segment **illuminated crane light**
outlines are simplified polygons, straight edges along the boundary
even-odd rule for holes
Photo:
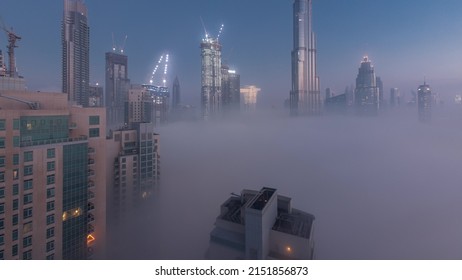
[[[151,78],[149,81],[150,84],[152,84],[156,81],[155,76],[161,64],[164,63],[163,75],[162,76],[160,79],[160,81],[163,85],[165,88],[167,81],[168,66],[169,58],[169,54],[162,54],[156,64],[152,72]]]

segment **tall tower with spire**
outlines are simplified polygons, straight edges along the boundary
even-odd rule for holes
[[[293,41],[294,45],[292,53],[292,89],[290,93],[290,112],[292,116],[305,115],[320,115],[322,103],[320,92],[319,77],[317,76],[316,53],[316,40],[314,32],[312,30],[312,0],[295,0],[293,6]]]

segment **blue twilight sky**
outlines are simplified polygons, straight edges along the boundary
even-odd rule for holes
[[[289,94],[290,86],[290,54],[292,47],[292,0],[137,0],[133,1],[85,0],[89,10],[89,22],[91,29],[91,82],[104,83],[104,53],[112,48],[112,31],[119,45],[128,34],[125,51],[129,58],[129,75],[133,83],[145,83],[162,52],[168,51],[170,55],[170,84],[178,74],[185,103],[198,105],[200,89],[200,54],[199,45],[204,32],[200,19],[201,16],[209,33],[216,34],[221,23],[225,25],[221,38],[224,59],[241,74],[241,84],[256,84],[262,88],[262,101],[280,107]],[[390,87],[399,87],[406,96],[420,84],[425,76],[433,89],[447,99],[462,92],[462,0],[313,0],[313,22],[318,42],[318,73],[320,77],[322,93],[326,87],[330,87],[337,93],[342,93],[346,86],[354,84],[360,61],[363,55],[368,54],[376,68],[376,74],[382,78],[387,98]],[[16,52],[19,71],[26,78],[29,89],[59,91],[61,87],[61,56],[60,29],[63,5],[62,0],[2,0],[0,4],[0,14],[7,26],[12,26],[22,39]],[[5,34],[0,34],[0,47],[5,54],[7,41]]]

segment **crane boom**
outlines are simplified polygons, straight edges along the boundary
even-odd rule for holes
[[[3,20],[0,21],[1,26],[0,26],[7,34],[8,38],[8,42],[9,44],[7,46],[8,50],[9,62],[9,68],[7,72],[8,73],[10,77],[17,77],[16,65],[15,58],[14,49],[18,47],[16,44],[17,40],[21,40],[21,37],[14,33],[12,28],[10,28],[10,30],[6,28],[4,22],[3,24]]]

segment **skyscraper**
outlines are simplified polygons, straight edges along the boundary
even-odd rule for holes
[[[201,74],[201,100],[202,118],[205,120],[215,117],[221,110],[222,96],[222,88],[221,90],[222,83],[221,50],[222,47],[217,38],[212,38],[207,35],[203,38],[200,46],[201,48],[202,65]]]
[[[231,69],[226,65],[222,65],[222,102],[223,110],[227,112],[227,113],[232,112],[238,112],[240,109],[240,75],[236,71]]]
[[[400,96],[399,89],[397,88],[391,88],[390,91],[390,106],[393,107],[396,105],[400,105]]]
[[[178,77],[175,77],[175,79],[172,88],[172,106],[171,110],[174,111],[178,110],[181,103],[181,96],[180,85]]]
[[[87,8],[82,0],[64,0],[64,10],[62,24],[62,91],[68,94],[68,100],[74,101],[79,105],[88,106],[89,72],[89,52],[90,40],[89,27],[87,21]]]
[[[128,76],[128,57],[122,53],[110,52],[106,52],[106,62],[105,93],[105,106],[107,109],[107,129],[115,130],[121,128],[125,124],[124,117],[127,113],[124,112],[125,104],[127,100],[130,83]]]
[[[378,89],[376,83],[376,78],[373,65],[366,55],[361,62],[361,63],[356,80],[355,99],[356,110],[359,115],[378,115],[378,110],[379,102]]]
[[[315,35],[312,31],[312,0],[295,0],[293,6],[293,39],[294,47],[292,53],[292,89],[290,93],[290,112],[292,116],[303,115],[317,115],[321,113],[321,109],[322,103],[320,93],[319,77],[317,76],[316,63],[316,44]]]
[[[419,86],[418,89],[417,97],[418,105],[418,112],[419,120],[422,122],[429,122],[431,119],[431,113],[432,93],[429,85],[427,85],[425,81],[424,84]]]

